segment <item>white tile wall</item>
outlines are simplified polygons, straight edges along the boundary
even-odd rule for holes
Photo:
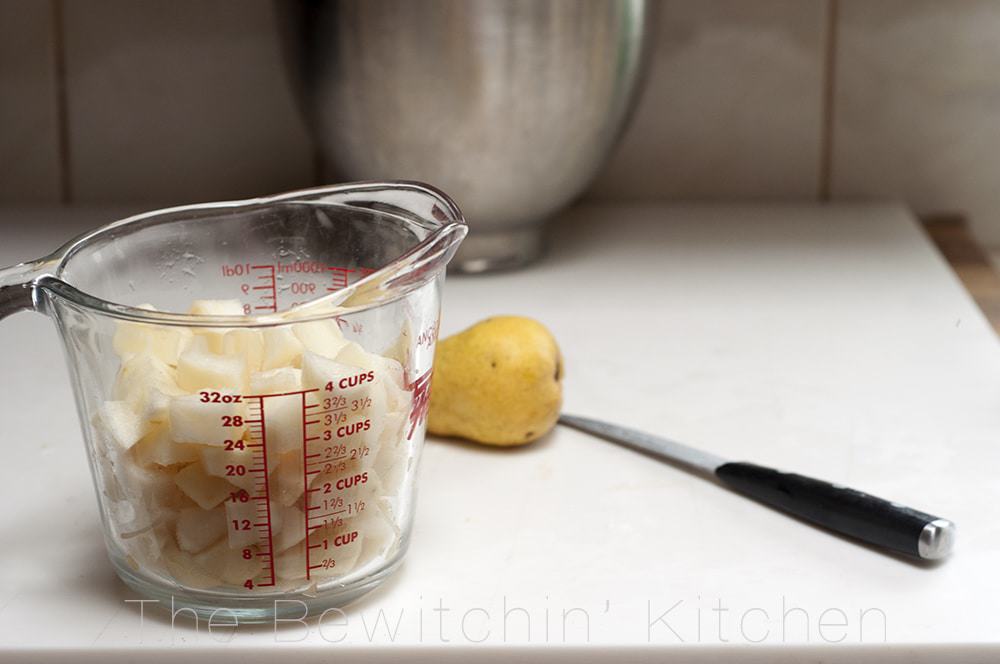
[[[591,196],[599,198],[809,198],[817,196],[821,145],[822,85],[826,5],[825,0],[706,0],[661,3],[653,56],[645,95],[620,146],[592,189]]]
[[[839,10],[832,191],[836,198],[900,198],[923,212],[966,212],[980,241],[1000,247],[1000,4],[994,0],[954,0],[947,2],[928,0],[841,0]]]
[[[282,64],[271,0],[91,0],[65,2],[65,25],[72,195],[75,202],[146,201],[153,203],[177,203],[265,194],[313,183],[313,160],[304,125],[295,107]]]
[[[57,122],[56,83],[53,42],[53,8],[50,2],[35,0],[0,0],[0,201],[35,202],[51,202],[60,200],[60,161]]]
[[[622,142],[588,194],[593,198],[757,199],[766,198],[816,199],[828,189],[836,199],[900,198],[927,212],[966,212],[981,240],[1000,249],[1000,129],[1000,4],[994,0],[753,0],[660,0],[648,89]],[[158,204],[246,196],[313,184],[316,178],[312,150],[282,66],[272,0],[0,0],[0,204],[46,202]],[[836,16],[835,79],[824,79],[831,14]],[[65,78],[57,77],[59,45],[65,54]],[[824,106],[824,86],[833,82],[832,105]],[[54,40],[61,8],[63,41]],[[65,84],[65,107],[59,105],[59,80]],[[830,176],[824,181],[823,158],[829,156]],[[60,117],[69,133],[60,145]]]

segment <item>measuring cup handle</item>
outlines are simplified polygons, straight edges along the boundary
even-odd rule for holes
[[[0,268],[0,320],[19,311],[36,309],[37,280],[42,276],[49,273],[49,269],[52,265],[52,261],[43,259],[41,260]]]

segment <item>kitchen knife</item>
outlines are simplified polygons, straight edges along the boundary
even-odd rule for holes
[[[747,462],[734,462],[665,438],[594,419],[564,414],[560,416],[560,423],[595,435],[622,445],[658,456],[695,473],[718,480],[729,488],[770,506],[829,529],[873,545],[919,559],[932,560],[944,558],[953,550],[956,527],[951,521],[921,512],[856,490],[797,474],[784,472]]]

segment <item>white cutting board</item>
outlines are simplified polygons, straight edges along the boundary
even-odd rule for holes
[[[118,582],[104,556],[97,513],[63,362],[51,323],[37,314],[20,314],[0,323],[0,364],[3,368],[1,490],[6,501],[0,515],[0,660],[173,661],[185,656],[267,663],[286,654],[302,663],[340,658],[371,662],[406,654],[416,661],[521,660],[528,655],[577,662],[624,656],[631,660],[783,662],[921,661],[944,657],[987,662],[1000,658],[1000,479],[1000,347],[990,327],[907,211],[893,206],[851,207],[588,207],[559,219],[550,256],[536,266],[510,274],[449,279],[442,333],[448,335],[486,316],[507,312],[537,317],[552,329],[566,354],[566,409],[671,436],[728,457],[751,460],[847,484],[957,521],[960,539],[953,559],[933,567],[916,566],[804,525],[678,470],[577,432],[562,430],[523,450],[496,451],[450,442],[428,441],[422,463],[420,498],[411,548],[404,567],[381,588],[324,623],[212,629],[148,609],[141,624],[135,597]],[[15,262],[47,251],[73,232],[116,216],[102,211],[35,211],[0,213],[0,264]],[[14,232],[12,218],[29,220]]]

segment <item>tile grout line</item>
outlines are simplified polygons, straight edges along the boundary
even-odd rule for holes
[[[833,170],[833,153],[836,80],[836,61],[838,45],[838,32],[839,0],[827,0],[826,25],[826,37],[824,47],[823,77],[821,91],[821,127],[818,184],[818,199],[822,202],[829,202],[831,198]]]
[[[55,69],[55,82],[57,125],[57,144],[59,163],[59,178],[60,202],[65,205],[72,203],[72,185],[70,171],[70,158],[68,104],[66,88],[66,67],[63,0],[50,0],[52,23],[52,53]]]

